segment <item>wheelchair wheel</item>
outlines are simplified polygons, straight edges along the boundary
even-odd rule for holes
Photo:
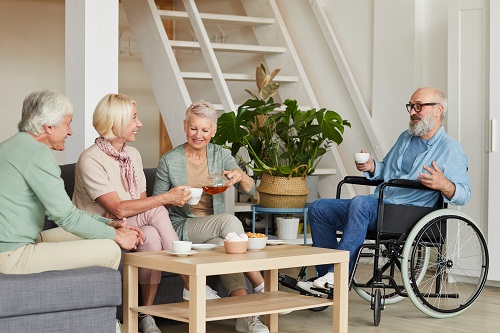
[[[382,304],[382,298],[380,289],[376,288],[374,291],[374,297],[373,295],[372,305],[374,320],[374,324],[375,326],[379,326],[381,318]]]
[[[488,252],[485,240],[480,230],[469,216],[459,211],[450,209],[441,209],[428,214],[417,223],[410,232],[403,250],[402,271],[405,288],[410,298],[417,308],[427,315],[437,318],[444,318],[456,316],[467,309],[476,299],[482,290],[486,281],[489,264]],[[419,265],[416,248],[425,247],[430,251],[431,257],[425,278],[418,282],[417,278],[420,274]]]
[[[372,302],[374,296],[371,282],[373,279],[374,257],[373,248],[363,248],[362,253],[358,261],[354,278],[358,285],[353,284],[353,288],[361,298],[368,302]],[[397,285],[404,289],[404,285],[401,272],[397,265],[395,264],[390,265],[389,262],[395,259],[391,256],[400,256],[399,249],[397,254],[388,250],[387,244],[380,244],[379,268],[387,267],[382,274],[390,276]],[[421,266],[417,278],[418,284],[423,279],[426,271],[430,255],[426,247],[419,247],[417,254],[422,259],[418,262]],[[382,297],[385,304],[389,305],[397,303],[407,297],[398,294],[395,290],[388,287]],[[389,284],[387,280],[385,284]],[[359,286],[363,284],[366,286]]]

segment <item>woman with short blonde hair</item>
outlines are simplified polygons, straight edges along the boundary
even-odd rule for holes
[[[93,124],[99,135],[94,144],[82,153],[76,165],[73,201],[77,207],[88,212],[116,219],[126,224],[139,227],[144,235],[144,243],[137,248],[137,252],[171,250],[173,240],[179,240],[173,228],[165,204],[183,206],[191,197],[187,186],[180,186],[151,197],[146,196],[146,181],[141,156],[137,149],[126,144],[134,141],[142,124],[139,119],[135,101],[128,96],[121,94],[108,94],[97,104],[93,117]],[[152,305],[161,279],[161,271],[139,268],[139,282],[141,290],[141,305]],[[154,333],[161,333],[152,317],[144,314],[139,314],[140,325],[143,332]],[[187,283],[189,277],[181,276]]]

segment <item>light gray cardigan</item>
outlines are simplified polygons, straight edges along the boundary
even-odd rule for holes
[[[186,156],[183,144],[164,154],[160,160],[157,170],[154,187],[154,195],[158,195],[167,191],[176,186],[188,184],[188,180],[186,160]],[[209,143],[206,148],[207,152],[208,168],[209,172],[216,172],[220,173],[224,170],[240,169],[230,151],[218,145]],[[190,213],[189,204],[182,207],[171,206],[169,209],[170,218],[173,226],[181,240],[188,240],[187,231],[185,225],[188,218],[197,217]],[[213,195],[213,208],[214,214],[220,214],[225,212],[224,201],[224,193]],[[255,191],[255,183],[249,192],[242,191],[238,182],[235,186],[238,191],[244,194],[252,195]]]

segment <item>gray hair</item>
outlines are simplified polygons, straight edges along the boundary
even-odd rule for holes
[[[217,124],[217,112],[212,104],[208,102],[203,101],[199,101],[190,105],[186,111],[186,116],[184,121],[187,122],[190,118],[193,114],[194,115],[206,118],[212,121],[213,125],[216,126]]]
[[[446,113],[448,109],[447,98],[447,96],[441,91],[437,89],[436,88],[435,95],[437,99],[443,107],[443,112],[441,116],[441,119],[444,119]]]
[[[418,91],[424,89],[432,89],[434,94],[435,102],[436,102],[442,105],[443,109],[442,115],[441,116],[441,120],[443,120],[448,109],[447,98],[446,94],[437,88],[431,87],[422,87],[415,90]]]
[[[73,115],[73,107],[67,96],[59,92],[51,90],[40,90],[42,91],[31,92],[24,100],[22,110],[22,116],[21,120],[18,124],[18,131],[29,133],[38,136],[45,133],[43,126],[59,126],[62,122],[65,116],[69,116]]]

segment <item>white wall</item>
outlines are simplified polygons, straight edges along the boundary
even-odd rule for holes
[[[58,1],[0,0],[0,93],[2,120],[0,127],[0,142],[17,133],[17,124],[20,119],[23,98],[32,91],[45,88],[64,91],[64,1]],[[58,154],[58,159],[62,160],[65,154]]]
[[[0,142],[17,133],[17,124],[20,120],[22,103],[24,97],[33,91],[41,89],[52,89],[64,92],[65,85],[64,18],[64,0],[39,1],[31,0],[0,0],[0,93],[2,120],[0,127]],[[139,57],[131,57],[123,55],[119,59],[119,91],[128,95],[135,99],[138,103],[139,116],[144,125],[137,140],[133,145],[141,151],[145,166],[156,167],[159,157],[159,144],[158,140],[159,128],[159,112],[141,62]],[[58,163],[65,163],[65,153],[55,152]],[[126,22],[121,12],[120,22]]]
[[[401,131],[407,126],[408,116],[404,106],[414,89],[423,85],[434,85],[446,90],[447,0],[379,0],[375,2],[368,0],[349,1],[343,0],[325,0],[327,15],[336,33],[366,103],[374,116],[372,121],[383,151],[387,151]],[[64,90],[64,1],[0,0],[0,90],[4,120],[0,126],[0,141],[6,139],[17,131],[21,105],[24,96],[34,90],[44,88]],[[308,1],[302,0],[277,0],[278,4],[307,73],[321,106],[333,109],[352,122],[352,129],[346,129],[344,141],[338,149],[350,173],[357,173],[351,161],[353,152],[363,148],[368,150],[370,145],[337,67],[327,47]],[[131,96],[138,101],[139,115],[144,124],[135,145],[141,150],[146,166],[155,166],[158,160],[158,110],[139,56],[124,55],[119,58],[119,91]],[[120,27],[127,29],[126,17],[120,11]],[[64,162],[64,153],[59,161]]]
[[[381,0],[374,2],[370,0],[349,1],[341,0],[324,1],[326,14],[334,30],[365,101],[373,116],[372,123],[384,153],[392,146],[398,136],[407,126],[409,117],[404,105],[417,87],[427,85],[437,86],[446,92],[447,62],[447,13],[446,0],[423,1],[405,0]],[[316,23],[308,1],[298,0],[277,0],[305,69],[321,106],[333,109],[352,122],[352,129],[346,129],[344,142],[340,145],[339,150],[351,175],[357,172],[352,163],[352,152],[367,149],[371,146],[337,67],[323,38],[319,27]]]

